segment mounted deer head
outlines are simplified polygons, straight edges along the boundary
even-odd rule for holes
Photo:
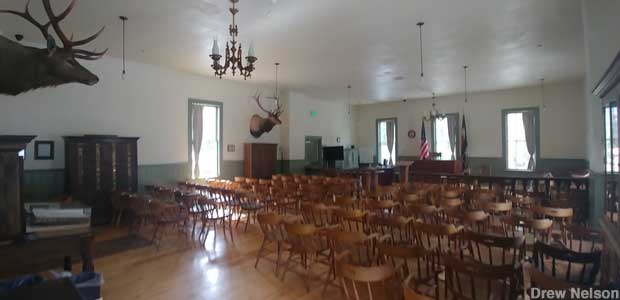
[[[30,0],[28,0],[24,12],[9,10],[0,10],[0,13],[12,14],[20,17],[37,27],[42,34],[47,44],[47,49],[41,49],[25,46],[0,36],[0,94],[16,95],[34,89],[59,85],[76,82],[88,85],[93,85],[100,81],[98,77],[78,63],[76,59],[89,60],[97,60],[105,54],[107,50],[101,52],[81,50],[75,48],[89,43],[96,39],[106,27],[101,28],[96,34],[83,40],[73,41],[73,36],[67,37],[60,27],[60,22],[70,14],[78,0],[72,0],[68,7],[58,15],[54,14],[49,0],[42,0],[43,6],[49,19],[47,23],[42,24],[33,18],[29,10]],[[62,43],[62,47],[57,46],[55,38],[48,32],[51,26]]]
[[[279,118],[283,111],[281,107],[280,102],[278,96],[274,97],[276,101],[276,108],[272,111],[265,109],[261,104],[260,100],[261,94],[257,93],[253,96],[259,108],[266,113],[267,113],[268,117],[264,118],[256,114],[253,115],[250,122],[250,132],[253,137],[258,138],[265,132],[270,132],[273,128],[273,127],[282,123]]]

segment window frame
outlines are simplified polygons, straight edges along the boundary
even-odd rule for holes
[[[458,113],[446,113],[445,116],[446,118],[450,116],[456,116],[457,119],[456,134],[455,160],[459,160],[461,157],[461,152],[460,150],[461,146],[460,137],[461,123],[460,114]],[[430,143],[431,148],[431,152],[437,152],[436,149],[436,145],[435,124],[435,120],[437,119],[432,119],[431,124],[431,145]],[[450,159],[443,159],[443,155],[441,160],[452,160],[450,156]]]
[[[390,121],[394,121],[395,125],[395,153],[394,153],[396,161],[394,161],[394,165],[398,159],[398,144],[399,146],[398,140],[399,142],[398,135],[398,119],[395,117],[391,117],[387,118],[382,118],[376,119],[375,128],[375,135],[376,133],[375,140],[375,162],[376,164],[383,163],[379,161],[380,148],[380,144],[379,137],[380,137],[379,130],[379,125],[381,122]]]
[[[608,131],[607,133],[606,114],[607,109],[616,108],[616,114],[620,114],[620,108],[618,105],[618,101],[611,101],[604,105],[602,111],[603,116],[602,116],[604,136],[603,135],[604,155],[604,165],[605,173],[613,176],[619,172],[614,171],[614,164],[618,166],[619,161],[614,161],[613,157],[612,155],[611,162],[612,167],[610,171],[607,168],[607,159],[608,161],[607,152],[607,139]],[[614,135],[613,128],[613,120],[610,116],[610,128],[612,132],[610,134],[611,138],[612,146],[611,152],[613,153],[613,133]],[[616,139],[616,144],[620,143],[620,132],[617,131],[618,139]],[[616,125],[616,130],[620,131],[620,127]]]
[[[189,98],[188,103],[188,112],[187,117],[188,131],[188,154],[189,178],[193,178],[192,169],[192,111],[192,106],[197,105],[209,106],[218,108],[219,114],[219,131],[218,135],[219,143],[218,151],[217,174],[217,178],[220,178],[222,175],[223,152],[223,133],[224,129],[223,125],[224,113],[224,107],[223,102],[208,100],[203,100],[199,99]]]
[[[512,172],[533,173],[539,171],[540,161],[540,154],[541,150],[540,139],[540,131],[541,127],[540,118],[539,107],[523,107],[525,108],[520,108],[502,109],[502,156],[504,164],[504,170],[507,171]],[[513,113],[528,112],[526,111],[530,111],[534,113],[535,142],[536,150],[534,157],[535,163],[533,170],[526,170],[512,169],[508,168],[507,145],[507,115]]]

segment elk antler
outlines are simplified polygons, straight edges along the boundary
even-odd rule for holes
[[[49,23],[42,24],[35,20],[29,12],[29,8],[30,0],[28,0],[24,12],[20,12],[11,10],[0,10],[0,13],[7,13],[19,16],[30,22],[39,29],[47,41],[51,38],[49,31],[49,27],[52,26],[56,34],[61,41],[65,50],[68,50],[72,52],[75,58],[87,60],[95,60],[101,58],[107,51],[107,49],[101,52],[73,49],[74,47],[84,45],[89,43],[96,39],[103,31],[105,27],[101,28],[98,32],[91,36],[82,40],[77,41],[73,41],[73,35],[69,39],[62,30],[59,23],[69,15],[79,0],[72,0],[68,7],[63,12],[56,16],[53,11],[49,0],[42,0],[45,11],[49,19]]]
[[[272,112],[266,109],[261,105],[260,101],[261,93],[257,91],[253,97],[257,104],[260,109],[266,113],[271,114],[272,114]]]
[[[20,12],[12,10],[0,10],[0,13],[6,13],[16,15],[23,18],[24,19],[31,23],[40,30],[46,40],[47,41],[50,35],[49,34],[49,28],[51,24],[51,21],[45,24],[42,24],[35,20],[33,16],[30,13],[29,8],[30,0],[28,0],[26,3],[24,12]]]
[[[275,97],[274,98],[276,101],[276,108],[272,111],[270,111],[266,109],[261,105],[260,100],[261,94],[260,92],[256,92],[254,96],[252,96],[255,100],[260,109],[271,116],[279,117],[283,112],[283,111],[280,104],[279,98]]]

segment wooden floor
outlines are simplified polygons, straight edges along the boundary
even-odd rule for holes
[[[317,279],[311,282],[311,292],[307,294],[302,278],[294,273],[288,273],[284,282],[274,275],[275,262],[262,259],[257,269],[253,268],[262,237],[259,227],[250,225],[246,234],[241,223],[238,229],[234,229],[234,243],[224,239],[222,232],[218,230],[215,245],[212,231],[204,245],[200,245],[197,241],[188,241],[183,237],[171,232],[163,242],[158,252],[154,246],[130,251],[95,260],[95,269],[103,274],[105,282],[103,286],[103,298],[107,300],[146,299],[152,300],[163,299],[297,299],[344,299],[337,287],[329,287],[322,298],[321,291],[323,282]],[[100,240],[127,234],[126,230],[110,229],[97,236]],[[326,269],[317,268],[317,273],[323,273]]]

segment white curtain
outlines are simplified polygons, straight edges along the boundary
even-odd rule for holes
[[[535,140],[536,136],[535,127],[535,117],[534,112],[530,111],[524,111],[522,114],[523,123],[524,129],[527,148],[530,156],[528,167],[529,170],[533,170],[535,167],[535,161],[534,156],[536,151]]]
[[[194,178],[196,179],[200,178],[200,173],[199,160],[203,137],[203,105],[192,105],[192,145],[194,152]]]
[[[448,115],[447,118],[447,122],[449,139],[452,155],[451,159],[454,160],[456,159],[456,148],[457,138],[456,134],[458,123],[458,116],[456,115]]]
[[[389,154],[389,165],[393,165],[392,152],[393,152],[395,133],[395,126],[394,122],[390,120],[391,121],[386,121],[386,138],[387,146]]]

